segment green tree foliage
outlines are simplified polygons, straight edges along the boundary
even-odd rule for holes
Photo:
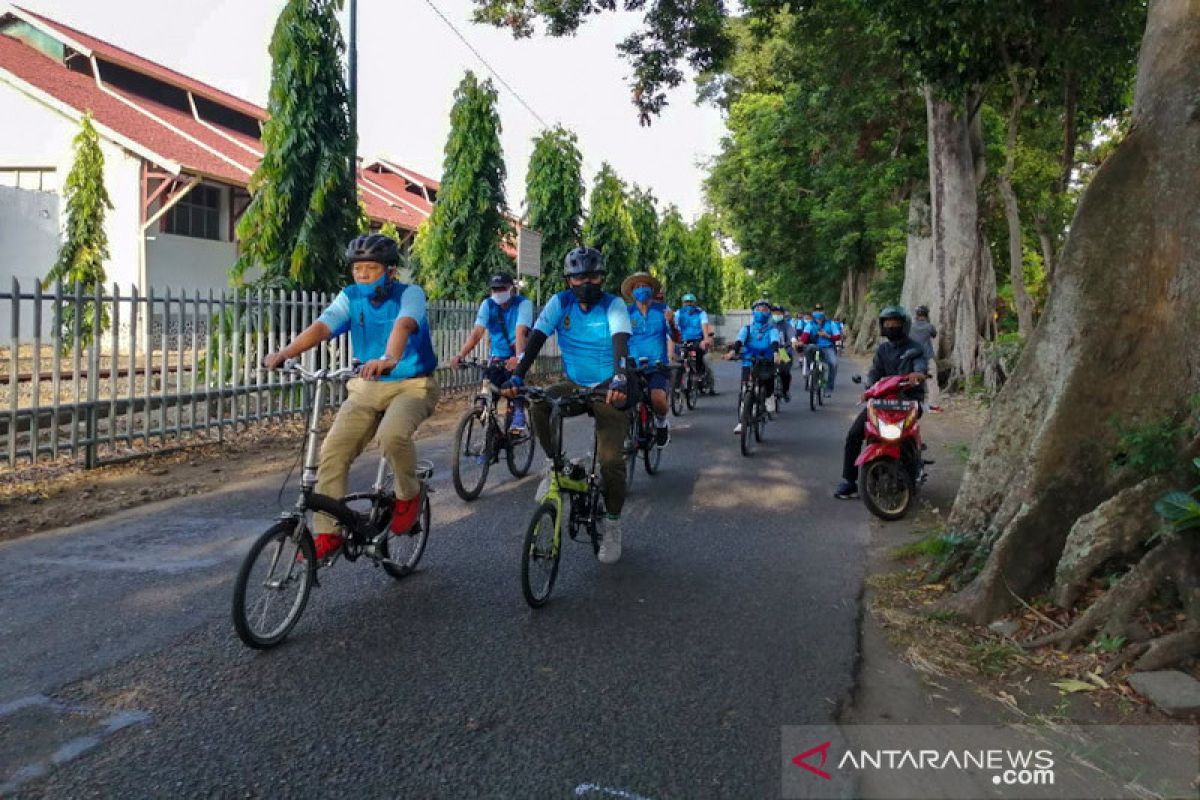
[[[833,0],[793,13],[786,11],[730,24],[739,47],[725,74],[704,76],[701,95],[727,108],[728,134],[706,180],[706,195],[740,250],[742,267],[753,270],[755,284],[775,299],[792,305],[835,301],[842,280],[850,273],[873,273],[902,266],[908,191],[925,170],[923,133],[924,111],[918,94],[906,79],[899,59],[890,56],[853,0]]]
[[[638,243],[636,255],[634,261],[637,269],[649,271],[656,261],[658,241],[658,227],[659,223],[656,198],[648,188],[644,190],[635,184],[629,195],[628,206]]]
[[[732,45],[723,24],[726,12],[725,0],[625,0],[620,5],[627,11],[644,11],[644,30],[630,35],[616,48],[633,66],[632,96],[644,125],[667,106],[666,90],[680,85],[685,75],[679,64],[684,61],[695,71],[711,70],[729,55]],[[604,10],[613,11],[618,8],[618,0],[601,0],[597,3],[568,0],[476,0],[475,21],[509,28],[517,39],[532,35],[537,19],[542,18],[547,35],[569,36],[575,33],[586,17]],[[779,0],[759,0],[764,5],[773,5]]]
[[[105,214],[112,206],[104,181],[104,159],[90,113],[85,114],[73,142],[75,160],[63,186],[67,215],[65,235],[56,260],[43,282],[48,287],[61,280],[66,285],[69,293],[76,285],[80,286],[84,297],[91,295],[104,284],[106,277],[104,265],[109,258],[108,241],[104,224]],[[82,347],[92,342],[97,310],[100,314],[101,331],[107,329],[109,321],[106,309],[93,301],[84,303],[78,310],[74,304],[65,304],[56,323],[65,347],[71,340],[78,311]]]
[[[692,236],[677,207],[672,204],[664,210],[658,232],[658,252],[652,272],[662,281],[665,291],[673,301],[686,291],[696,291],[695,282],[695,272],[692,265],[695,249]]]
[[[344,45],[337,16],[342,0],[288,0],[276,23],[269,50],[272,57],[272,78],[268,108],[270,116],[263,129],[264,155],[249,185],[253,198],[237,226],[242,252],[232,271],[233,280],[240,283],[249,269],[260,265],[263,285],[334,292],[346,282],[343,257],[344,246],[357,229],[358,203],[349,165],[355,154],[356,140],[350,125],[348,98],[342,63]]]
[[[542,234],[542,276],[539,281],[541,297],[545,298],[562,287],[561,271],[565,254],[580,243],[585,188],[582,176],[582,156],[575,133],[557,126],[535,137],[526,178],[526,199],[529,227]]]
[[[726,255],[722,262],[722,289],[723,309],[741,310],[750,308],[750,304],[757,296],[753,288],[753,278],[742,265],[740,255]]]
[[[715,312],[721,310],[723,305],[723,274],[724,260],[718,243],[711,215],[705,214],[700,216],[689,231],[689,253],[688,257],[690,288],[697,296],[701,306]],[[669,295],[669,299],[677,306],[680,294],[689,291],[689,286],[678,287]]]
[[[638,266],[635,261],[638,248],[638,241],[627,203],[625,184],[608,163],[603,163],[594,181],[589,201],[589,213],[583,228],[583,239],[586,244],[597,249],[603,254],[607,268],[606,291],[617,292],[623,279],[636,270]]]
[[[482,82],[469,70],[457,88],[450,120],[451,128],[445,149],[442,183],[432,214],[419,232],[414,250],[421,280],[431,297],[458,300],[474,299],[486,291],[488,276],[500,269],[512,270],[512,260],[502,251],[502,240],[515,234],[505,212],[504,186],[506,171],[500,140],[501,124],[496,106],[498,97],[490,79]]]

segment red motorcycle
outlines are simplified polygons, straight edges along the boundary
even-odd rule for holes
[[[855,463],[859,468],[859,491],[864,503],[870,512],[885,520],[898,520],[905,516],[915,499],[918,488],[926,479],[924,458],[919,426],[920,405],[918,401],[905,399],[902,392],[912,386],[903,375],[882,378],[866,391],[867,407],[864,447]]]

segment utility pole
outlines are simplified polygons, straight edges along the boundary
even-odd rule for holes
[[[348,66],[349,110],[350,131],[353,147],[349,166],[352,183],[357,193],[357,158],[358,154],[357,109],[358,94],[357,77],[357,0],[349,0],[349,33]]]

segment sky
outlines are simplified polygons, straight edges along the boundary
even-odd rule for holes
[[[550,124],[561,123],[579,136],[588,186],[602,162],[608,161],[625,181],[651,188],[662,206],[674,202],[689,221],[703,211],[703,162],[717,153],[724,125],[718,109],[694,105],[695,87],[689,81],[669,95],[670,105],[650,128],[639,127],[626,80],[631,68],[616,53],[615,44],[640,26],[640,14],[604,14],[587,22],[576,37],[514,40],[508,32],[470,23],[471,0],[359,0],[359,128],[361,156],[385,155],[431,177],[440,177],[454,89],[467,68],[486,78],[490,73],[428,4],[432,1],[526,102]],[[265,107],[270,77],[269,40],[282,0],[22,0],[22,5]],[[497,81],[510,208],[521,211],[527,163],[540,123]]]

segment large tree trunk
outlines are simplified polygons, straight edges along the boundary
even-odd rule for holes
[[[995,542],[979,575],[951,601],[958,610],[974,620],[992,619],[1011,605],[1013,593],[1026,597],[1045,587],[1053,574],[1072,524],[1118,490],[1144,476],[1113,472],[1114,433],[1105,421],[1112,417],[1149,419],[1177,413],[1200,388],[1200,351],[1194,340],[1196,320],[1200,320],[1200,102],[1200,0],[1152,0],[1140,57],[1132,130],[1098,172],[1080,202],[1056,271],[1056,283],[1044,316],[1025,347],[1015,375],[992,404],[990,419],[975,447],[950,517],[951,528],[981,535],[984,542]]]
[[[996,288],[990,254],[984,237],[978,204],[978,187],[985,173],[976,116],[971,110],[959,111],[951,102],[938,98],[928,86],[925,91],[927,109],[930,192],[930,226],[931,250],[928,270],[906,271],[905,291],[906,303],[929,305],[932,322],[938,327],[940,350],[949,360],[951,383],[958,382],[979,372],[981,340],[992,331]]]
[[[907,242],[901,303],[911,310],[921,304],[931,305],[931,320],[936,326],[941,318],[940,312],[930,300],[936,294],[936,278],[933,267],[933,244],[928,186],[918,185],[910,195],[907,225]],[[939,350],[944,337],[938,337],[933,343]]]
[[[1015,164],[1019,125],[1028,90],[1028,83],[1014,77],[1011,82],[1013,91],[1007,123],[1005,163],[998,177],[998,186],[1003,202],[1009,237],[1010,280],[1018,318],[1018,331],[1022,339],[1028,338],[1034,327],[1033,302],[1028,293],[1024,281],[1023,233],[1016,194],[1011,182]]]

